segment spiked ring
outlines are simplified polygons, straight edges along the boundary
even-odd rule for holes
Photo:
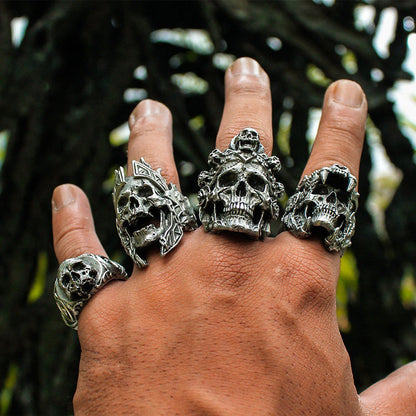
[[[286,228],[296,236],[302,238],[306,238],[312,235],[320,235],[327,250],[332,251],[338,251],[342,255],[345,249],[351,245],[351,239],[355,230],[355,214],[357,210],[359,193],[355,190],[358,181],[349,171],[347,167],[335,164],[329,167],[324,167],[305,177],[298,186],[294,195],[289,198],[282,221]]]

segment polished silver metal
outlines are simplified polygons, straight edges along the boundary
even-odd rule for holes
[[[127,178],[122,167],[115,172],[115,182],[113,194],[113,200],[116,213],[116,227],[122,244],[126,252],[140,268],[148,264],[144,256],[144,249],[150,245],[159,242],[161,256],[171,251],[180,241],[185,231],[195,230],[197,226],[196,218],[188,198],[181,194],[174,184],[168,184],[160,173],[160,168],[156,172],[142,157],[139,161],[132,160],[133,175]]]
[[[328,251],[337,251],[342,255],[345,249],[351,245],[351,239],[355,230],[355,214],[357,210],[359,194],[356,190],[357,180],[350,172],[347,167],[335,164],[329,167],[324,167],[315,171],[310,175],[305,176],[298,186],[294,195],[289,198],[282,221],[286,228],[296,236],[302,238],[306,238],[317,234],[322,236],[324,245]]]
[[[76,330],[78,329],[78,317],[83,307],[90,298],[107,283],[112,280],[127,280],[128,276],[124,268],[119,264],[105,257],[92,254],[83,254],[77,257],[65,260],[59,267],[54,288],[54,297],[63,319],[66,325]]]
[[[228,148],[223,152],[217,149],[211,152],[208,161],[211,170],[201,172],[198,179],[200,190],[198,195],[199,203],[199,217],[206,231],[218,232],[229,231],[244,233],[255,239],[263,239],[271,233],[271,221],[277,219],[279,212],[278,199],[283,195],[284,187],[278,180],[278,174],[281,168],[280,160],[275,156],[267,156],[256,129],[246,128],[233,138]]]

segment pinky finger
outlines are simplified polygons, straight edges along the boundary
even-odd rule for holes
[[[88,199],[84,192],[77,186],[70,184],[66,184],[57,187],[54,191],[52,198],[52,219],[53,237],[55,253],[58,261],[60,263],[69,258],[76,257],[82,254],[88,253],[106,256],[105,251],[95,232],[94,223]]]

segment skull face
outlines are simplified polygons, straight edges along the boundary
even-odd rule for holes
[[[96,287],[97,281],[98,269],[80,260],[79,260],[72,264],[68,264],[64,270],[59,274],[58,283],[59,288],[64,291],[66,298],[72,301],[76,301],[90,297],[91,291]],[[98,263],[96,267],[100,267]]]
[[[298,188],[297,193],[290,198],[287,205],[286,212],[282,219],[287,227],[301,237],[307,237],[316,232],[322,235],[329,250],[342,251],[351,244],[351,238],[354,232],[355,222],[355,213],[358,207],[358,194],[355,190],[356,180],[345,167],[335,165],[329,168],[324,168],[313,173],[310,177],[306,177]]]
[[[156,242],[160,243],[160,251],[163,256],[174,248],[182,238],[184,230],[191,230],[196,228],[196,220],[189,200],[179,192],[174,184],[168,184],[160,173],[160,169],[156,171],[142,159],[138,161],[132,160],[133,176],[125,177],[123,168],[116,170],[113,197],[114,206],[116,211],[116,227],[123,246],[127,253],[139,267],[147,266],[147,262],[142,256],[143,252],[146,247]]]
[[[318,184],[311,191],[306,194],[304,203],[305,207],[305,215],[312,227],[322,227],[329,234],[334,233],[336,229],[340,232],[347,218],[350,214],[349,209],[348,211],[350,197],[346,191],[332,187],[328,183],[328,187]]]
[[[233,161],[225,164],[219,169],[213,188],[207,195],[204,212],[201,216],[201,221],[207,228],[215,231],[228,230],[246,233],[255,238],[260,238],[270,233],[270,227],[271,219],[276,216],[277,203],[272,197],[266,169],[260,165],[253,162]]]
[[[126,184],[116,200],[116,216],[117,224],[123,227],[129,237],[133,239],[138,246],[144,247],[159,239],[163,231],[161,224],[163,221],[164,212],[162,208],[166,205],[164,198],[155,186],[148,179],[136,179],[128,178]]]
[[[208,160],[210,170],[201,172],[198,178],[198,183],[200,190],[198,194],[200,219],[206,231],[220,232],[224,230],[244,233],[255,239],[262,239],[270,234],[272,220],[277,219],[279,211],[278,200],[284,192],[284,187],[278,180],[278,173],[281,168],[279,159],[275,156],[267,156],[258,134],[254,129],[245,128],[231,140],[229,147],[223,151],[215,148],[210,154]]]
[[[138,257],[137,249],[146,247],[150,244],[159,240],[164,230],[164,224],[166,220],[166,214],[169,210],[168,206],[169,202],[160,191],[150,180],[144,178],[136,179],[130,176],[115,201],[116,213],[116,222],[120,237],[124,246],[131,257]]]

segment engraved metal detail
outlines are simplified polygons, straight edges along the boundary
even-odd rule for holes
[[[351,239],[355,230],[355,214],[357,210],[359,193],[355,190],[358,181],[349,171],[347,167],[335,164],[329,167],[325,167],[315,171],[310,175],[305,176],[298,186],[294,195],[289,198],[282,220],[287,230],[291,231],[296,237],[306,238],[314,234],[320,234],[323,238],[324,245],[330,251],[338,251],[342,255],[345,249],[351,245]]]
[[[192,230],[196,228],[196,218],[188,198],[181,194],[174,184],[168,184],[160,173],[160,169],[154,170],[141,157],[140,161],[132,160],[133,175],[127,178],[122,167],[115,172],[115,182],[113,194],[113,200],[116,213],[116,227],[122,244],[126,252],[140,268],[148,264],[144,256],[144,249],[152,244],[160,243],[160,254],[165,255],[177,245],[181,239],[185,230]]]
[[[66,325],[74,329],[78,329],[78,317],[83,307],[92,296],[107,283],[112,280],[126,280],[128,277],[124,268],[119,264],[105,257],[92,254],[84,254],[77,257],[65,260],[59,267],[54,288],[54,297],[63,319]]]
[[[200,190],[198,195],[200,220],[206,231],[221,232],[225,230],[243,233],[254,239],[262,239],[269,235],[271,230],[271,221],[278,218],[279,211],[278,200],[284,192],[284,188],[277,178],[281,167],[279,159],[275,156],[267,156],[262,145],[258,134],[254,129],[246,128],[232,139],[228,149],[222,152],[216,148],[209,156],[208,163],[211,169],[200,173],[198,180]]]

